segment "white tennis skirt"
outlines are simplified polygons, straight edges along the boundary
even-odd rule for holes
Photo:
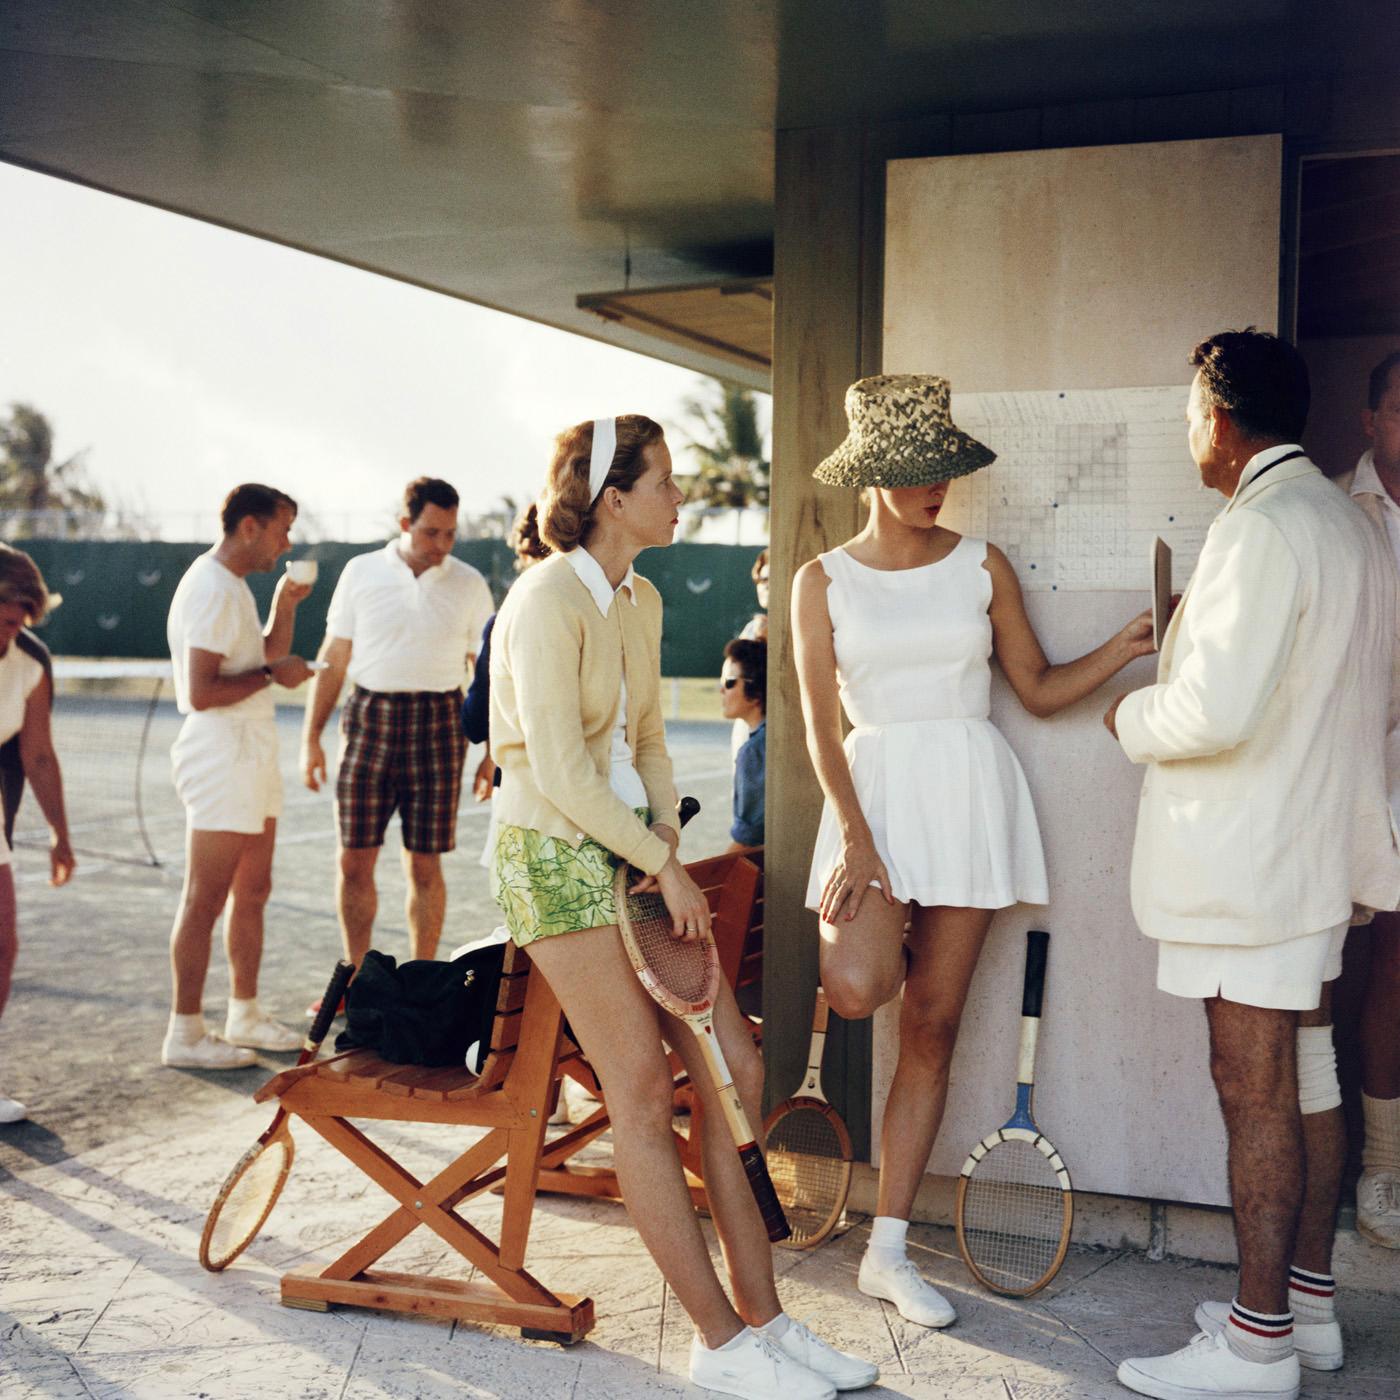
[[[1025,776],[1011,748],[990,720],[960,718],[857,727],[846,737],[845,748],[860,805],[890,876],[892,897],[903,903],[995,909],[1021,902],[1048,903],[1048,882],[1037,820]],[[822,814],[806,898],[807,908],[819,909],[822,891],[841,854],[840,826],[829,803]]]

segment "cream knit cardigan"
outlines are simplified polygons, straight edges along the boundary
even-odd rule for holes
[[[604,617],[567,559],[557,555],[533,567],[515,582],[500,610],[492,636],[490,666],[490,745],[503,776],[496,800],[500,823],[534,829],[577,846],[588,836],[647,874],[657,874],[670,855],[670,845],[645,826],[610,786],[610,751],[625,657],[628,701],[625,729],[655,822],[677,828],[675,791],[660,705],[661,598],[653,585],[635,573],[635,605],[620,595]]]

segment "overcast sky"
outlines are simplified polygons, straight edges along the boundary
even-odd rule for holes
[[[645,411],[670,428],[674,446],[683,440],[681,402],[704,382],[688,371],[252,238],[0,163],[0,412],[16,401],[31,403],[54,423],[60,457],[87,448],[89,473],[103,493],[165,518],[181,516],[209,537],[221,495],[240,480],[264,480],[288,491],[335,536],[349,511],[360,536],[370,520],[390,519],[397,490],[414,474],[442,475],[458,486],[466,511],[490,510],[503,494],[524,500],[537,490],[555,432],[598,413]]]

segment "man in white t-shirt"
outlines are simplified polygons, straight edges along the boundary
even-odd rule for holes
[[[1378,912],[1372,924],[1370,969],[1360,1020],[1362,1099],[1365,1127],[1361,1177],[1357,1186],[1357,1227],[1365,1237],[1388,1248],[1400,1249],[1400,1033],[1400,912]],[[1383,530],[1392,556],[1400,567],[1400,350],[1385,357],[1371,372],[1363,427],[1372,445],[1360,458],[1355,469],[1337,482]],[[1387,764],[1392,810],[1400,817],[1400,731],[1389,735]]]
[[[494,602],[483,575],[451,554],[456,533],[458,494],[446,481],[420,476],[406,487],[399,536],[380,550],[353,558],[342,571],[331,601],[320,658],[327,668],[318,676],[306,714],[302,753],[303,781],[315,792],[327,776],[321,736],[347,675],[354,687],[341,715],[341,759],[335,790],[340,853],[337,886],[338,909],[347,956],[358,965],[369,947],[377,906],[375,866],[391,816],[397,810],[401,821],[411,956],[433,958],[441,935],[447,902],[440,855],[452,850],[466,744],[460,722],[461,685]]]
[[[261,1011],[256,1000],[265,907],[270,892],[273,852],[282,799],[272,684],[299,687],[312,672],[304,658],[289,654],[297,605],[312,591],[285,575],[279,580],[266,629],[261,625],[246,575],[271,570],[290,546],[289,533],[298,508],[291,498],[269,486],[246,484],[233,489],[222,506],[223,540],[193,563],[175,590],[167,625],[178,710],[186,717],[171,752],[174,783],[187,814],[187,870],[171,944],[174,1007],[161,1055],[165,1065],[214,1069],[238,1068],[254,1062],[254,1049],[293,1050],[302,1038]],[[224,1038],[206,1031],[201,1005],[214,925],[226,905],[225,934],[232,984]]]

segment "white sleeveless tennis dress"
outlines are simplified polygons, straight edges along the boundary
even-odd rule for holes
[[[989,718],[992,578],[984,566],[986,541],[964,537],[941,562],[898,571],[872,570],[839,548],[819,556],[830,582],[827,594],[842,705],[853,727],[844,744],[859,801],[891,880],[893,896],[901,902],[994,909],[1020,902],[1047,903],[1047,878],[1036,816],[1022,769],[1009,746]],[[806,907],[818,909],[825,884],[841,854],[837,816],[828,802],[821,819],[807,893]]]

